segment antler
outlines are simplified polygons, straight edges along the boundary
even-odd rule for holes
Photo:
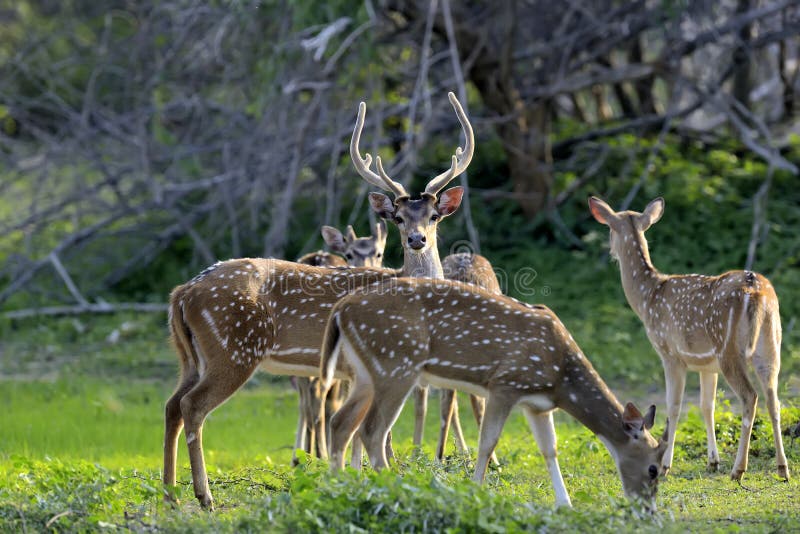
[[[474,134],[470,123],[462,107],[453,92],[449,92],[448,97],[456,112],[465,134],[466,140],[464,149],[458,147],[452,158],[451,166],[448,170],[434,178],[428,183],[424,192],[435,196],[454,178],[465,171],[471,160],[474,152]]]
[[[382,166],[380,156],[376,157],[376,165],[380,176],[369,169],[372,161],[372,156],[367,152],[362,160],[360,155],[359,146],[360,136],[365,122],[366,104],[362,101],[359,106],[357,119],[350,145],[350,154],[356,170],[362,178],[371,184],[382,189],[392,192],[396,198],[409,196],[405,189],[402,185],[388,177]]]

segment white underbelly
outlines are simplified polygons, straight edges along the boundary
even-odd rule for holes
[[[459,391],[483,397],[488,397],[488,391],[483,387],[479,385],[436,375],[423,371],[419,381],[421,386],[428,384],[439,388]]]
[[[319,366],[311,366],[299,364],[289,364],[281,362],[278,362],[267,357],[261,363],[259,367],[262,370],[272,374],[293,376],[320,377],[320,370]]]

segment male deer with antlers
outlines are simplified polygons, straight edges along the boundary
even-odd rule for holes
[[[658,466],[667,443],[657,441],[647,432],[653,425],[655,405],[644,416],[630,403],[624,409],[592,367],[559,319],[545,306],[532,306],[464,284],[441,280],[396,279],[368,287],[341,300],[332,310],[324,339],[320,372],[326,382],[335,378],[352,378],[350,397],[331,420],[331,453],[333,469],[343,468],[345,448],[357,429],[375,469],[387,466],[384,447],[389,430],[397,418],[407,396],[418,382],[469,392],[486,398],[486,410],[480,432],[479,451],[473,480],[482,481],[506,419],[514,405],[521,405],[546,462],[558,505],[571,505],[556,458],[556,437],[551,413],[560,407],[597,434],[615,460],[626,495],[653,500],[657,486]]]
[[[349,225],[344,233],[332,226],[322,226],[321,231],[324,240],[331,249],[345,257],[346,261],[340,256],[320,251],[309,253],[297,259],[297,263],[323,267],[382,267],[387,234],[385,222],[379,221],[375,226],[371,236],[358,238],[353,228]],[[319,455],[317,444],[317,435],[327,422],[330,414],[336,411],[344,400],[343,396],[344,390],[340,382],[336,381],[331,387],[326,399],[322,399],[319,377],[295,377],[293,383],[298,392],[298,401],[299,414],[292,462],[296,466],[299,462],[297,451],[302,450],[309,454]],[[325,421],[317,423],[318,416],[323,410],[326,415]]]
[[[202,506],[213,507],[202,448],[202,428],[207,415],[240,388],[259,367],[271,373],[299,376],[317,376],[319,367],[319,350],[328,314],[337,300],[358,287],[398,276],[441,276],[441,266],[435,244],[436,228],[440,220],[454,212],[461,202],[463,188],[455,187],[441,192],[444,187],[466,168],[473,154],[474,142],[471,126],[455,96],[450,92],[449,97],[466,135],[465,149],[458,148],[449,169],[430,181],[420,199],[411,199],[402,187],[388,177],[377,158],[378,175],[369,169],[371,155],[362,159],[358,152],[358,139],[364,123],[365,104],[361,103],[351,146],[351,154],[359,174],[372,184],[396,193],[395,203],[377,192],[371,195],[373,206],[379,203],[381,212],[391,213],[400,229],[406,255],[402,271],[368,268],[336,270],[271,259],[240,259],[217,263],[171,292],[169,311],[169,326],[181,367],[179,382],[174,393],[166,403],[163,482],[168,489],[167,498],[171,498],[176,479],[177,440],[182,428],[186,436],[195,494]]]
[[[659,220],[664,211],[664,200],[658,198],[649,203],[644,212],[626,211],[616,212],[599,198],[591,197],[589,203],[591,213],[598,222],[610,227],[611,255],[619,260],[623,289],[629,304],[644,324],[649,339],[661,359],[665,371],[668,419],[671,423],[667,449],[662,461],[662,471],[668,474],[673,458],[675,434],[680,413],[687,369],[700,372],[701,409],[706,427],[709,469],[717,470],[719,462],[714,425],[714,407],[718,372],[721,372],[742,402],[743,413],[739,449],[730,475],[739,481],[747,468],[749,445],[758,397],[747,375],[748,364],[753,366],[767,398],[767,406],[773,427],[778,473],[784,480],[790,477],[782,442],[777,382],[780,366],[781,327],[776,294],[770,282],[762,275],[748,271],[730,271],[719,276],[661,274],[651,263],[645,231]]]

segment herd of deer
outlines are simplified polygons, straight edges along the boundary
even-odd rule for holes
[[[468,167],[474,151],[473,130],[456,97],[448,94],[466,136],[465,147],[456,149],[449,169],[431,180],[417,199],[385,173],[380,157],[362,157],[358,148],[367,106],[361,102],[349,151],[357,172],[370,184],[394,194],[370,193],[369,202],[377,216],[399,227],[405,262],[400,270],[381,268],[387,232],[382,221],[369,238],[357,238],[350,226],[345,234],[326,226],[321,231],[330,248],[347,258],[325,253],[308,254],[296,262],[258,258],[237,259],[216,263],[171,292],[168,326],[181,363],[179,384],[166,404],[163,479],[168,499],[174,499],[178,437],[183,428],[189,453],[195,495],[203,507],[213,507],[202,448],[203,423],[208,414],[238,390],[257,369],[296,377],[301,400],[296,446],[329,458],[334,469],[344,467],[346,447],[353,441],[353,466],[360,468],[363,445],[374,469],[386,467],[392,454],[390,430],[410,392],[415,391],[415,445],[421,444],[428,385],[443,388],[437,459],[442,458],[451,419],[459,448],[467,450],[458,420],[454,390],[469,392],[480,433],[474,480],[482,482],[507,416],[519,404],[546,461],[558,506],[571,504],[557,461],[553,411],[561,407],[596,434],[616,463],[626,496],[653,503],[659,477],[670,470],[687,369],[700,372],[701,408],[707,431],[709,468],[717,469],[719,461],[714,430],[714,401],[719,371],[743,402],[740,444],[730,477],[739,480],[746,469],[757,396],[747,372],[751,364],[765,394],[774,432],[778,476],[790,477],[781,439],[777,385],[780,361],[781,328],[776,293],[767,278],[749,271],[731,271],[719,276],[661,274],[651,263],[644,233],[663,214],[664,200],[654,199],[643,212],[616,212],[598,197],[588,200],[593,217],[610,228],[611,254],[618,260],[626,299],[644,324],[651,343],[662,359],[666,378],[668,418],[661,440],[651,436],[656,406],[642,413],[630,402],[624,408],[591,365],[558,317],[544,306],[526,304],[502,295],[491,264],[480,255],[454,254],[440,261],[435,232],[440,221],[459,209],[463,188],[442,189]]]

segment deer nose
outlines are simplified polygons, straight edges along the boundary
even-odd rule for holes
[[[415,250],[420,250],[425,246],[426,242],[426,237],[422,234],[418,232],[414,232],[409,235],[407,240],[410,247]]]

